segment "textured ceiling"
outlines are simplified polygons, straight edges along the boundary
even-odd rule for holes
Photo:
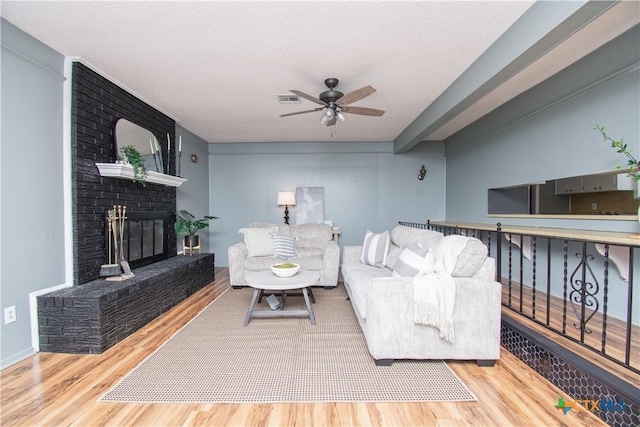
[[[533,4],[529,1],[327,2],[166,2],[162,1],[122,2],[25,2],[1,1],[1,13],[4,18],[66,56],[75,57],[177,120],[180,125],[209,142],[326,141],[392,141],[450,85],[508,28]],[[315,108],[315,104],[305,100],[300,104],[280,105],[275,96],[296,89],[316,96],[325,89],[323,79],[334,76],[340,80],[338,89],[346,93],[366,85],[374,86],[378,92],[352,105],[387,110],[383,117],[347,116],[347,121],[332,128],[320,126],[320,112],[284,118],[278,115]],[[442,139],[531,85],[531,78],[523,78],[485,102],[478,102],[469,113],[448,123],[428,139]]]

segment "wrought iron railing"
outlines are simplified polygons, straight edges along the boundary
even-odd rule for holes
[[[468,227],[427,223],[400,222],[401,225],[438,231],[444,234],[462,234],[477,238],[485,243],[496,262],[496,280],[503,284],[503,306],[512,311],[636,373],[640,373],[640,342],[639,311],[634,305],[634,291],[638,292],[638,280],[637,269],[640,262],[640,243],[621,244],[589,239],[558,237],[551,234],[514,232],[510,227],[476,224]]]

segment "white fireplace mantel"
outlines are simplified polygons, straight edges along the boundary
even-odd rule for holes
[[[95,165],[98,167],[100,175],[104,177],[110,177],[131,180],[134,178],[133,168],[130,164],[114,163],[96,163]],[[188,180],[186,179],[149,170],[145,182],[154,183],[174,187],[178,187]]]

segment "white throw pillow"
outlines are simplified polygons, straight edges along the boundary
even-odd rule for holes
[[[369,230],[367,230],[364,240],[360,259],[362,263],[378,267],[384,267],[385,265],[389,249],[389,233],[388,231],[378,234],[376,234]]]
[[[247,248],[249,257],[262,256],[273,256],[273,241],[271,237],[272,234],[278,232],[278,227],[270,227],[268,228],[242,228],[238,231],[244,235],[244,242]]]
[[[415,277],[418,273],[426,271],[429,265],[426,259],[429,248],[424,246],[420,243],[415,243],[404,249],[400,255],[393,269],[392,276],[399,277]]]
[[[272,234],[273,244],[273,256],[280,258],[292,258],[296,257],[295,245],[295,241],[297,238],[290,237],[277,234]]]

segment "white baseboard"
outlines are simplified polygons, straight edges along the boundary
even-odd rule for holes
[[[0,369],[4,369],[29,357],[35,354],[37,352],[33,348],[29,348],[10,356],[0,361]]]

